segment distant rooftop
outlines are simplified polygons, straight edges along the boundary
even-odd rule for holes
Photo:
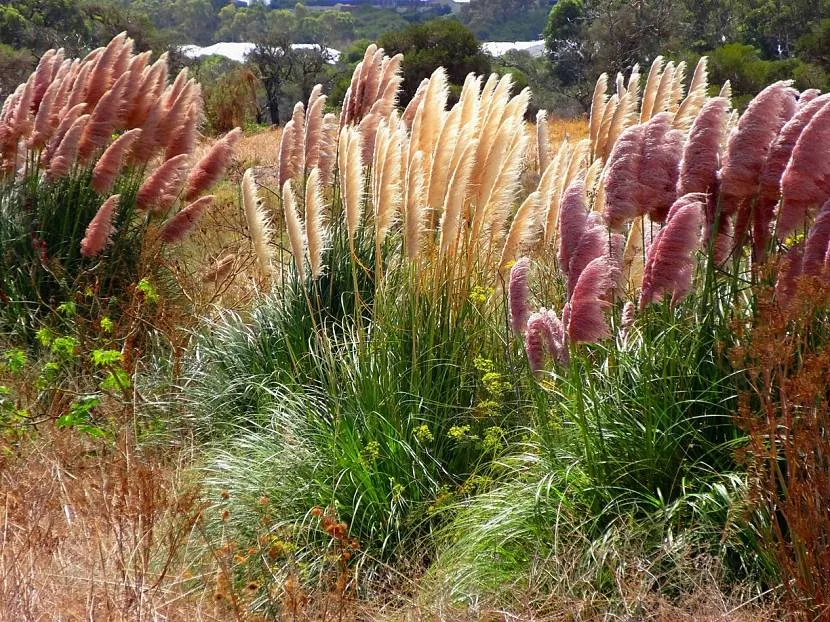
[[[193,45],[186,45],[179,48],[184,55],[190,58],[195,58],[213,55],[219,55],[238,62],[244,62],[247,55],[254,49],[255,45],[249,42],[221,42],[205,47]],[[494,42],[482,42],[482,49],[493,56],[501,56],[512,50],[525,51],[535,58],[544,54],[544,40],[534,41]],[[336,63],[340,57],[340,51],[332,48],[327,48],[332,63]],[[314,47],[312,44],[293,44],[292,49],[308,49]]]

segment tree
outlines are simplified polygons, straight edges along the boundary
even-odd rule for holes
[[[401,105],[406,105],[412,97],[421,81],[432,74],[439,66],[445,67],[451,84],[461,86],[469,72],[485,74],[490,72],[490,61],[488,56],[482,52],[479,42],[471,31],[455,20],[439,19],[412,26],[404,30],[385,34],[378,40],[378,45],[384,48],[390,56],[399,53],[404,53]]]

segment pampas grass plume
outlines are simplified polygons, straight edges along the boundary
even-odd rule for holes
[[[82,115],[76,119],[65,133],[50,160],[46,175],[48,179],[53,180],[65,176],[69,171],[77,156],[79,140],[89,120],[89,115]]]
[[[234,147],[241,137],[243,131],[239,128],[235,128],[214,144],[212,148],[198,161],[188,178],[184,198],[188,201],[192,201],[202,192],[206,190],[217,181],[230,161],[233,154]]]
[[[508,302],[511,326],[513,333],[518,336],[525,331],[529,314],[530,292],[528,281],[530,261],[527,257],[522,257],[511,267],[508,285]]]
[[[272,237],[271,229],[268,223],[268,219],[259,202],[253,170],[248,168],[243,175],[242,186],[242,197],[243,209],[254,250],[257,264],[261,273],[266,276],[271,274],[273,253],[270,242]]]
[[[303,235],[303,228],[296,207],[296,201],[293,189],[291,185],[291,180],[287,180],[282,189],[282,204],[287,233],[295,266],[297,277],[301,283],[305,280],[305,243]]]
[[[110,243],[112,234],[114,233],[113,222],[116,209],[120,200],[120,195],[113,195],[106,200],[99,209],[86,229],[85,235],[81,242],[81,255],[85,257],[92,257],[96,256]]]
[[[606,256],[600,256],[591,261],[582,272],[577,282],[572,295],[566,308],[568,313],[563,312],[563,324],[565,324],[568,337],[572,343],[593,343],[610,336],[610,331],[605,318],[605,310],[612,305],[605,298],[614,286],[615,282],[615,274],[612,266]]]
[[[207,209],[213,204],[214,199],[214,195],[206,195],[196,200],[183,209],[167,222],[160,234],[160,241],[167,244],[175,243],[180,241],[190,234]]]
[[[309,260],[312,278],[316,279],[321,276],[323,267],[322,262],[324,245],[323,202],[320,185],[320,170],[312,167],[308,177],[305,194],[305,221]]]
[[[105,151],[94,167],[91,184],[93,188],[100,194],[104,194],[110,190],[121,167],[124,157],[129,151],[135,141],[140,137],[142,130],[137,128],[126,132],[114,141]]]
[[[136,209],[143,210],[152,208],[161,209],[169,207],[168,203],[173,203],[168,198],[178,189],[189,158],[189,154],[181,154],[163,162],[143,183],[136,196]]]
[[[673,292],[672,303],[676,303],[690,291],[693,274],[693,253],[699,247],[705,207],[703,195],[694,194],[680,197],[672,207],[665,227],[661,230],[648,250],[645,263],[640,305],[641,310],[651,303],[659,300],[667,292]]]

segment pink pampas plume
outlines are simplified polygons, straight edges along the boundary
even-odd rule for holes
[[[609,255],[609,230],[603,225],[598,225],[585,230],[571,256],[567,272],[567,292],[568,298],[572,295],[582,272],[589,263],[598,257]]]
[[[127,38],[126,32],[122,32],[112,39],[97,57],[89,77],[84,100],[91,106],[95,106],[112,84],[115,77],[113,72],[116,61],[121,52]]]
[[[593,343],[610,336],[610,331],[605,316],[605,310],[612,305],[605,298],[615,285],[616,277],[615,270],[606,256],[600,256],[591,261],[581,273],[569,302],[563,312],[563,320],[569,340],[574,343]]]
[[[511,269],[509,278],[508,293],[509,309],[511,325],[514,335],[519,335],[523,333],[527,323],[529,311],[530,290],[528,284],[528,277],[530,262],[529,258],[523,257],[518,260]]]
[[[60,143],[56,148],[47,170],[46,176],[50,181],[67,175],[77,156],[79,140],[89,119],[89,115],[82,115],[75,120],[63,137]]]
[[[189,158],[188,154],[181,154],[162,163],[143,183],[136,196],[136,206],[140,211],[152,208],[161,209],[168,205],[170,195],[175,198],[174,191],[179,188]]]
[[[790,248],[785,255],[779,268],[779,275],[775,287],[775,294],[780,306],[786,307],[795,294],[797,289],[797,280],[801,276],[803,263],[804,249],[803,245],[799,243]]]
[[[165,160],[181,154],[191,154],[195,148],[197,133],[197,128],[199,121],[199,109],[198,104],[191,103],[182,123],[177,130],[173,132],[167,143],[165,154]]]
[[[621,316],[621,320],[620,325],[621,335],[625,337],[636,320],[636,307],[632,301],[628,301],[624,304]]]
[[[16,107],[8,124],[13,139],[28,134],[33,124],[31,112],[35,86],[34,86],[36,74],[32,74],[20,91]]]
[[[34,75],[32,98],[31,104],[34,109],[38,108],[52,80],[54,73],[62,61],[63,57],[62,50],[59,55],[54,49],[49,49],[42,56],[35,70]]]
[[[160,241],[167,244],[171,244],[180,241],[190,234],[207,209],[213,204],[214,199],[214,195],[206,195],[189,204],[166,223],[159,236]]]
[[[154,154],[161,146],[162,138],[159,132],[161,119],[163,114],[163,109],[159,106],[154,106],[150,110],[144,122],[141,126],[142,134],[140,138],[133,147],[131,154],[131,162],[135,164],[144,164],[149,162],[152,158]]]
[[[560,365],[567,366],[569,357],[565,340],[564,329],[561,322],[551,310],[543,308],[533,314],[528,319],[526,327],[525,344],[529,364],[534,374],[543,370],[547,355]]]
[[[560,205],[559,223],[560,243],[558,256],[560,269],[567,276],[570,265],[571,258],[577,247],[585,231],[588,214],[587,211],[584,181],[577,179],[563,193]]]
[[[100,99],[90,114],[90,120],[81,139],[78,152],[81,160],[87,160],[95,151],[104,147],[109,140],[121,114],[122,99],[123,91],[127,83],[131,78],[130,74],[123,74],[116,82]]]
[[[638,181],[642,158],[641,150],[645,132],[645,125],[636,125],[625,129],[615,143],[608,160],[607,171],[605,178],[605,201],[604,216],[607,224],[612,230],[621,231],[626,223],[639,215],[640,211],[637,193]]]
[[[62,118],[45,149],[41,153],[41,167],[48,167],[55,152],[63,140],[64,137],[71,127],[84,111],[86,107],[86,103],[80,103],[64,113]]]
[[[804,247],[803,264],[803,273],[812,276],[820,276],[825,268],[825,260],[830,249],[830,199],[828,199],[821,208],[809,231]]]
[[[110,190],[121,167],[124,157],[129,151],[133,144],[141,135],[141,129],[133,129],[123,134],[108,147],[94,167],[91,185],[99,194],[105,194]]]
[[[34,127],[33,132],[28,141],[29,148],[36,149],[43,147],[49,139],[54,131],[57,124],[56,98],[61,88],[61,82],[57,81],[51,84],[47,89],[41,101],[34,120]]]
[[[534,313],[528,321],[528,325],[525,329],[525,349],[531,371],[535,374],[543,370],[545,361],[544,338],[542,332],[542,318],[540,313]]]
[[[243,131],[239,128],[235,128],[218,141],[199,161],[189,175],[184,196],[186,201],[191,201],[218,180],[233,155],[234,147],[241,137]]]
[[[815,114],[800,134],[781,180],[782,205],[779,209],[776,231],[779,240],[783,240],[792,232],[807,221],[810,209],[817,207],[830,195],[830,160],[827,156],[825,146],[830,144],[830,101]]]
[[[680,197],[671,208],[666,225],[659,233],[647,253],[640,299],[640,310],[644,309],[647,305],[660,300],[665,293],[673,292],[672,305],[678,302],[690,291],[693,272],[693,254],[700,244],[701,229],[704,219],[704,195],[694,194]]]
[[[760,175],[770,148],[783,126],[795,114],[797,92],[789,86],[789,82],[779,81],[767,87],[751,101],[732,133],[728,141],[721,171],[721,197],[722,213],[729,215],[734,214],[742,200],[753,198],[758,190]]]
[[[821,91],[815,88],[811,88],[801,92],[798,99],[798,107],[800,108],[807,104],[816,98],[821,95]]]
[[[725,98],[716,97],[708,100],[692,124],[681,162],[677,190],[679,196],[691,193],[708,193],[716,186],[720,151],[729,103]]]
[[[113,222],[116,209],[120,200],[120,195],[112,195],[101,206],[89,224],[86,230],[85,236],[81,242],[81,255],[85,257],[93,257],[98,255],[111,241],[111,237],[114,232]]]
[[[658,113],[646,123],[642,146],[642,157],[638,179],[639,185],[639,214],[646,213],[652,222],[664,222],[668,212],[677,197],[677,185],[679,174],[679,166],[683,151],[684,134],[680,131],[673,129],[671,125],[673,116],[669,113]]]
[[[753,223],[753,257],[755,261],[762,261],[770,235],[770,229],[775,216],[775,207],[779,200],[781,180],[799,137],[812,118],[830,101],[830,94],[815,98],[800,106],[797,112],[783,127],[770,148],[760,176],[760,187],[759,196],[755,209]]]

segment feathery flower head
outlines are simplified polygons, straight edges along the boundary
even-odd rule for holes
[[[188,177],[184,197],[186,201],[191,201],[217,181],[230,161],[236,144],[241,137],[243,131],[239,128],[235,128],[214,144],[211,148],[198,162]]]
[[[530,290],[528,284],[528,277],[530,265],[530,260],[524,256],[516,262],[511,269],[509,278],[508,293],[509,309],[511,325],[514,335],[520,335],[526,327],[528,319],[530,295]]]
[[[112,195],[101,206],[86,229],[85,235],[81,243],[81,255],[85,257],[92,257],[96,256],[110,243],[112,234],[114,233],[113,221],[118,204],[120,200],[120,195]]]
[[[160,234],[160,241],[167,244],[171,244],[180,241],[190,234],[209,207],[213,204],[214,199],[214,195],[206,195],[189,204],[166,223]]]

